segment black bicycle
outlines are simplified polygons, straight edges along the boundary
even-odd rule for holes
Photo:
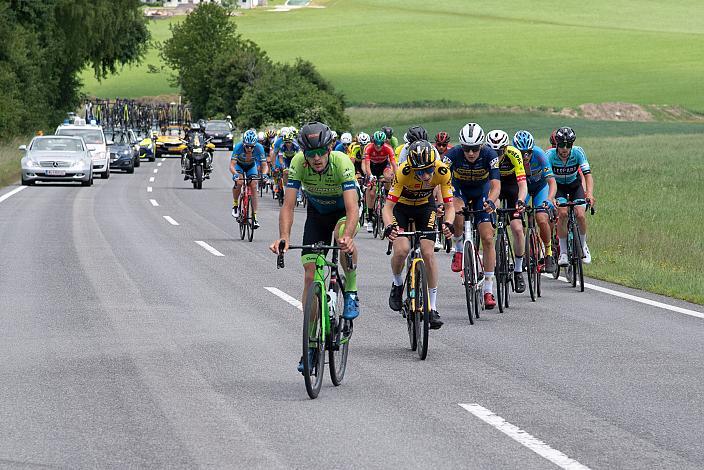
[[[579,231],[574,207],[587,204],[587,208],[591,209],[591,213],[594,214],[594,209],[590,207],[589,202],[585,199],[575,199],[574,201],[558,203],[558,207],[568,207],[567,232],[567,246],[568,264],[566,272],[566,278],[574,288],[579,284],[580,292],[584,291],[583,261],[584,256],[581,235]]]
[[[482,261],[479,255],[479,231],[476,227],[474,221],[474,216],[484,213],[484,210],[472,210],[465,206],[458,212],[464,217],[464,233],[462,267],[461,275],[466,297],[467,312],[470,324],[474,325],[474,319],[480,317],[479,311],[484,309],[484,301],[482,293],[484,280],[484,271]]]
[[[497,292],[497,302],[499,310],[502,313],[504,309],[509,307],[510,292],[515,290],[513,275],[515,265],[514,262],[514,252],[509,238],[507,229],[510,225],[510,215],[514,214],[517,210],[516,208],[497,208],[495,212],[497,213],[495,250],[496,252],[496,262],[495,273]]]

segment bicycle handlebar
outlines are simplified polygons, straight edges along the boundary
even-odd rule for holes
[[[420,237],[426,235],[436,235],[441,232],[436,230],[434,231],[422,231],[402,232],[398,232],[396,236],[402,236],[410,238],[415,236]],[[389,240],[386,255],[391,255],[393,242]]]
[[[338,245],[326,245],[319,241],[318,243],[306,245],[289,245],[289,249],[309,249],[314,251],[333,250],[342,250]],[[279,253],[277,257],[277,269],[285,268],[284,255],[285,242],[282,239],[279,244]],[[345,253],[345,258],[350,269],[354,270],[356,267],[353,262],[352,254],[348,253]]]
[[[573,201],[563,202],[565,203],[558,202],[557,207],[572,207],[584,205],[586,204],[590,211],[591,215],[594,215],[596,211],[592,205],[590,200],[586,199],[577,199]]]

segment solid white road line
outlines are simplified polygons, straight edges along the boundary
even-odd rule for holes
[[[155,199],[151,199],[149,200],[152,205],[152,206],[156,207],[160,205],[158,203]]]
[[[584,286],[589,289],[615,296],[630,300],[652,306],[691,316],[704,319],[704,313],[676,306],[667,304],[660,302],[607,288],[585,282]],[[569,282],[566,277],[559,277],[558,280],[565,282]],[[543,273],[544,277],[552,278],[552,275]]]
[[[150,186],[147,187],[147,192],[152,192],[153,190],[154,189]]]
[[[161,167],[162,165],[162,163],[160,162],[156,164],[158,165],[156,166]]]
[[[150,177],[149,182],[153,182],[155,181],[155,177]]]
[[[478,418],[502,432],[529,449],[558,466],[564,469],[575,470],[589,470],[589,468],[570,458],[563,453],[553,448],[512,424],[507,422],[501,417],[495,414],[490,410],[478,404],[458,404],[462,407]]]
[[[265,287],[265,289],[292,305],[298,309],[302,311],[302,305],[300,301],[290,296],[286,293],[274,287]]]
[[[27,186],[21,186],[1,196],[0,197],[0,202],[2,202],[21,191],[27,188]]]
[[[154,169],[153,172],[154,174],[158,173],[158,169]]]
[[[166,161],[166,157],[165,157],[161,159],[162,162]]]
[[[177,226],[179,225],[179,223],[169,216],[163,216],[164,219],[172,225]]]
[[[205,242],[204,241],[196,240],[195,243],[199,245],[205,249],[212,254],[216,256],[217,256],[221,257],[226,256]]]

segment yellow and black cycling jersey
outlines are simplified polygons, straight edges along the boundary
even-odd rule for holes
[[[503,179],[515,176],[516,181],[520,182],[525,180],[526,176],[521,152],[516,148],[512,146],[507,146],[503,154],[500,158],[499,165],[499,169],[502,179]]]
[[[364,157],[364,147],[357,142],[352,142],[348,148],[347,154],[353,162],[357,163],[361,163]]]
[[[416,174],[408,162],[402,163],[397,170],[390,190],[387,199],[393,202],[408,205],[418,205],[427,204],[435,186],[440,186],[442,198],[444,203],[450,203],[453,199],[453,189],[451,183],[451,173],[448,167],[438,159],[436,159],[432,178],[426,182],[422,181]]]

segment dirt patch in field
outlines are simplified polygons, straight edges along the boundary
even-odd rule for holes
[[[646,122],[655,120],[653,115],[644,107],[636,104],[619,102],[613,102],[611,103],[603,103],[597,104],[589,103],[579,106],[581,117],[592,120],[638,121],[641,122]]]

